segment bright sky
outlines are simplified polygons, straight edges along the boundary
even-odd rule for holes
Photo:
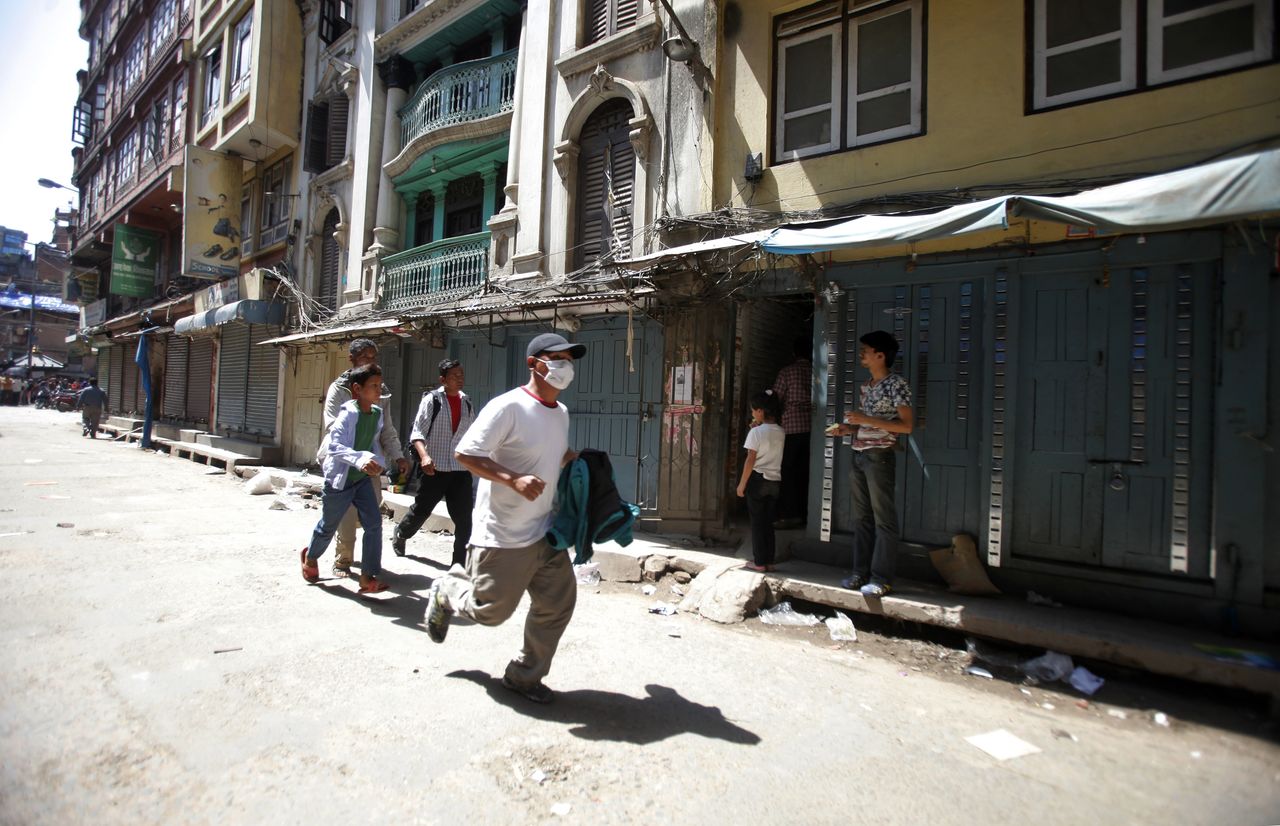
[[[52,240],[54,210],[78,203],[76,192],[39,187],[36,179],[44,177],[72,187],[72,115],[78,93],[76,72],[87,67],[87,43],[78,36],[80,12],[78,0],[0,0],[0,107],[3,116],[0,137],[0,225],[27,232],[32,242]]]

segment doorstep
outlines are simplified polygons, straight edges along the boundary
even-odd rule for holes
[[[893,593],[882,599],[869,599],[838,584],[847,572],[825,565],[793,560],[779,563],[780,570],[763,575],[772,603],[788,599],[798,599],[840,610],[928,624],[1007,643],[1037,647],[1191,681],[1258,692],[1280,701],[1280,671],[1219,660],[1197,648],[1196,644],[1261,652],[1280,662],[1280,646],[1253,640],[1227,637],[1190,628],[1085,609],[1036,605],[1013,597],[962,596],[923,582],[901,581]],[[609,542],[597,545],[594,560],[600,563],[602,578],[638,582],[645,558],[657,555],[681,561],[674,566],[695,573],[708,566],[735,568],[749,560],[736,558],[733,549],[697,549],[694,540],[646,534],[625,548]]]

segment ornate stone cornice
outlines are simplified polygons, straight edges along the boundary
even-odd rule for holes
[[[394,55],[376,64],[379,75],[386,89],[395,88],[407,91],[412,87],[416,79],[413,66],[406,60],[398,55]]]
[[[380,36],[375,39],[375,60],[382,60],[399,51],[403,45],[422,34],[442,18],[460,7],[468,5],[480,5],[473,0],[428,0],[424,4]]]

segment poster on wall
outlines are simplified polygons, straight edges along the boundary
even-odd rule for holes
[[[110,283],[110,294],[146,298],[154,296],[162,237],[159,233],[127,226],[123,224],[117,224],[114,229]]]
[[[239,275],[241,251],[241,199],[243,168],[241,158],[189,145],[185,149],[184,177],[183,274],[191,277],[218,280]]]

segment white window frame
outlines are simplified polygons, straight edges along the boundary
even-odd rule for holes
[[[1164,14],[1165,0],[1149,0],[1147,26],[1147,79],[1150,84],[1160,84],[1209,74],[1269,60],[1273,56],[1274,28],[1272,0],[1223,0],[1212,5],[1170,16]],[[1253,50],[1166,71],[1162,69],[1164,52],[1164,29],[1169,26],[1204,18],[1230,9],[1253,7]]]
[[[230,79],[231,85],[228,100],[236,99],[246,88],[251,74],[252,63],[253,11],[251,7],[232,28]]]
[[[1053,0],[1035,0],[1033,58],[1033,105],[1036,110],[1133,90],[1137,87],[1137,45],[1138,37],[1137,0],[1121,0],[1121,28],[1114,32],[1052,47],[1047,47],[1047,5]],[[1114,82],[1055,95],[1047,95],[1047,64],[1050,57],[1118,40],[1121,44],[1120,67],[1120,79]]]
[[[919,134],[922,127],[923,53],[923,0],[907,0],[879,11],[855,16],[849,19],[850,33],[848,40],[849,58],[848,99],[846,103],[848,110],[845,145],[850,148],[876,143],[902,136]],[[856,30],[861,26],[909,10],[912,15],[912,58],[911,79],[906,82],[861,94],[857,92],[856,72],[858,39]],[[911,123],[861,136],[857,135],[857,103],[900,92],[911,89]]]
[[[810,31],[777,39],[776,46],[779,59],[777,86],[777,109],[775,118],[775,135],[776,155],[779,162],[795,160],[839,150],[843,133],[841,105],[844,96],[841,59],[843,47],[843,19]],[[831,100],[826,106],[815,106],[794,112],[787,113],[785,96],[787,64],[784,56],[786,48],[826,37],[832,36],[832,56]],[[785,127],[788,120],[818,113],[827,110],[831,112],[830,139],[828,143],[789,151],[785,150]]]
[[[222,91],[224,62],[222,58],[222,46],[220,42],[205,53],[200,63],[201,85],[201,110],[199,114],[200,127],[207,126],[221,109]],[[216,56],[218,69],[216,76],[212,76],[211,67]]]

